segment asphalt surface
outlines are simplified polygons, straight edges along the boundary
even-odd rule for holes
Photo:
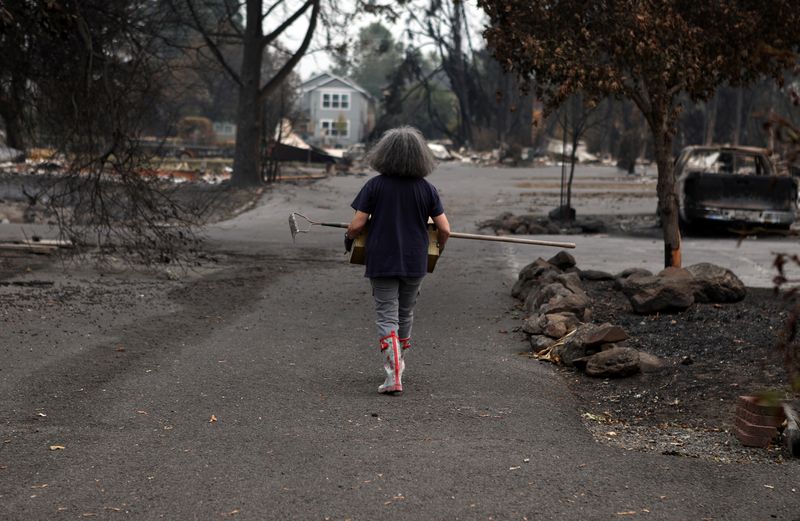
[[[349,265],[341,252],[341,231],[320,228],[291,240],[286,217],[294,210],[320,220],[347,221],[352,213],[347,206],[366,177],[335,177],[306,186],[278,186],[255,209],[209,230],[212,247],[246,260],[170,293],[170,302],[147,302],[126,321],[115,314],[100,337],[82,338],[82,349],[67,345],[59,356],[27,355],[23,330],[2,334],[11,363],[0,370],[0,392],[4,397],[0,411],[0,519],[335,519],[541,519],[800,520],[800,465],[796,460],[780,465],[735,465],[616,449],[596,442],[585,428],[562,378],[550,366],[517,355],[527,347],[510,331],[519,321],[511,316],[510,287],[520,265],[556,250],[522,250],[499,244],[452,240],[435,271],[423,284],[402,396],[386,397],[375,392],[382,378],[368,285],[360,267]],[[455,231],[474,231],[474,222],[525,205],[513,185],[525,172],[448,166],[433,174]],[[573,237],[580,267],[640,264],[649,253],[633,242],[598,255],[596,239]],[[108,345],[130,346],[125,362],[103,362],[98,355]]]

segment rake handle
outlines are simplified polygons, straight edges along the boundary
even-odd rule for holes
[[[488,241],[535,245],[556,247],[573,249],[577,246],[574,243],[568,242],[559,242],[517,238],[512,237],[494,236],[475,234],[456,232],[450,232],[450,238],[457,238]],[[349,224],[345,223],[321,222],[315,224],[322,226],[340,228],[347,228]]]
[[[321,222],[315,222],[311,224],[314,224],[322,226],[340,228],[346,228],[349,226],[347,223],[343,223]]]
[[[573,243],[567,242],[558,242],[508,237],[483,235],[455,232],[450,232],[450,238],[459,238],[477,240],[503,242],[534,245],[548,246],[564,248],[574,248],[577,246]]]

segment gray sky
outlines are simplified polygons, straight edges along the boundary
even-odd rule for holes
[[[322,47],[324,31],[318,30],[309,52],[303,57],[295,70],[300,74],[301,78],[305,80],[318,73],[327,71],[333,63],[329,53],[313,49]],[[348,25],[348,38],[356,39],[360,29],[369,24],[378,21],[391,30],[397,40],[406,42],[404,31],[405,24],[400,21],[393,25],[377,16],[364,14],[359,16]],[[466,4],[468,16],[472,22],[471,32],[473,44],[477,47],[483,47],[483,42],[480,34],[485,16],[477,6],[477,1],[471,1]],[[308,26],[307,17],[296,22],[287,32],[287,36],[283,38],[284,44],[290,49],[296,49],[300,44]],[[423,4],[427,4],[427,0],[418,0]]]

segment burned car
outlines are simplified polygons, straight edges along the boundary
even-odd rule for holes
[[[796,219],[798,207],[798,179],[788,175],[778,175],[776,168],[766,149],[752,147],[730,146],[694,146],[683,149],[676,162],[675,171],[680,220],[686,228],[714,222],[735,225],[751,225],[789,228]]]

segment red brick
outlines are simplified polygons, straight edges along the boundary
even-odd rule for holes
[[[784,419],[785,418],[782,406],[778,405],[773,406],[771,405],[761,405],[759,402],[759,398],[755,396],[739,396],[737,400],[737,406],[745,409],[754,414],[764,416],[775,416]]]
[[[785,421],[783,416],[768,416],[756,414],[745,408],[737,405],[736,412],[736,417],[746,421],[751,424],[774,427],[780,427],[783,423]]]
[[[753,424],[748,422],[737,416],[735,420],[736,427],[746,434],[751,436],[762,437],[767,436],[771,438],[778,436],[776,427]]]
[[[765,448],[769,446],[772,440],[772,436],[753,436],[746,433],[737,427],[734,430],[735,435],[743,445],[751,447]]]

